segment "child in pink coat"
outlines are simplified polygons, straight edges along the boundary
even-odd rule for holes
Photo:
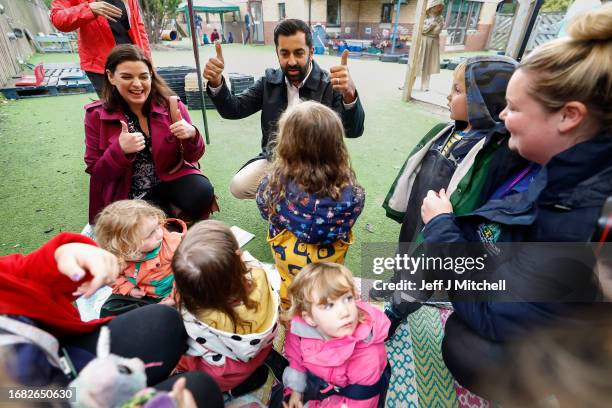
[[[287,392],[292,392],[287,407],[296,408],[307,402],[308,408],[321,407],[340,407],[345,404],[349,407],[372,408],[379,406],[379,399],[385,395],[390,373],[384,341],[387,335],[390,322],[382,311],[364,302],[358,300],[352,274],[347,268],[338,264],[324,262],[306,265],[294,280],[289,289],[290,308],[287,313],[291,320],[285,344],[285,352],[290,364],[284,371],[283,380]],[[369,388],[369,397],[351,398],[354,394],[347,391],[349,385],[361,385],[361,391]],[[318,393],[313,391],[317,382],[321,387]]]

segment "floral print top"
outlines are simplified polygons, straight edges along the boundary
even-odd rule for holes
[[[281,202],[275,203],[272,212],[263,194],[268,188],[269,179],[266,175],[258,188],[256,196],[256,201],[262,217],[269,222],[269,231],[271,238],[286,229],[293,233],[300,241],[308,243],[316,243],[326,245],[339,240],[347,240],[350,231],[363,209],[365,198],[365,191],[360,186],[349,186],[344,189],[339,200],[335,200],[330,197],[321,197],[301,191],[294,182],[289,183],[286,189],[285,197]]]

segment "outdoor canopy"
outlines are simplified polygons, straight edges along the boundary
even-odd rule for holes
[[[207,119],[206,116],[206,107],[204,99],[204,93],[199,56],[199,50],[198,46],[200,41],[197,37],[195,26],[195,13],[199,12],[212,13],[219,13],[221,22],[221,31],[223,34],[223,13],[237,11],[240,15],[240,10],[238,6],[226,3],[221,0],[187,0],[178,6],[177,11],[185,13],[186,20],[188,23],[188,30],[192,41],[192,45],[196,67],[201,108],[204,126],[206,144],[210,143]]]
[[[235,5],[229,4],[221,0],[193,0],[193,9],[195,12],[214,13],[239,12],[240,10],[239,6]],[[177,11],[186,13],[188,10],[188,6],[186,1],[178,5]]]

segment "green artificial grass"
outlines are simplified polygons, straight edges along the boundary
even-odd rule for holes
[[[3,176],[0,180],[0,255],[16,252],[28,253],[61,231],[80,231],[87,222],[89,176],[84,171],[84,133],[83,129],[84,105],[96,98],[95,94],[25,99],[16,101],[0,101],[0,166]],[[357,276],[360,270],[360,245],[369,242],[397,242],[399,224],[387,218],[381,205],[389,188],[412,147],[440,119],[416,106],[401,102],[396,85],[386,94],[379,92],[380,83],[361,80],[358,87],[366,113],[365,134],[359,139],[347,139],[353,166],[367,194],[365,209],[354,228],[355,243],[348,253],[347,264]],[[259,152],[261,135],[259,113],[242,120],[232,121],[222,119],[215,110],[207,110],[211,142],[200,165],[214,185],[221,209],[214,217],[231,225],[236,225],[255,234],[256,238],[244,247],[260,260],[270,262],[272,258],[266,240],[267,224],[261,217],[253,200],[238,200],[232,197],[228,188],[231,178],[244,163]],[[194,124],[203,132],[202,115],[200,111],[189,111]]]

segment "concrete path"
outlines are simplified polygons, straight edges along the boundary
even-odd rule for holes
[[[348,66],[361,98],[369,104],[378,102],[383,99],[396,98],[401,101],[403,84],[406,73],[407,66],[396,63],[385,63],[375,60],[349,59]],[[223,50],[226,68],[225,73],[234,72],[252,75],[257,79],[262,76],[266,68],[279,66],[273,46],[267,46],[232,44],[223,44]],[[432,76],[431,83],[431,90],[427,92],[414,91],[413,96],[416,100],[430,104],[436,105],[436,113],[447,111],[447,97],[452,81],[452,71],[443,69],[440,74]],[[153,58],[156,66],[186,65],[195,67],[195,63],[189,43],[185,39],[169,51],[153,51]],[[316,55],[315,59],[325,70],[341,61],[337,56],[322,55]],[[202,68],[208,59],[214,55],[215,51],[212,45],[200,46],[200,60]],[[415,90],[420,86],[420,78],[417,78]]]

